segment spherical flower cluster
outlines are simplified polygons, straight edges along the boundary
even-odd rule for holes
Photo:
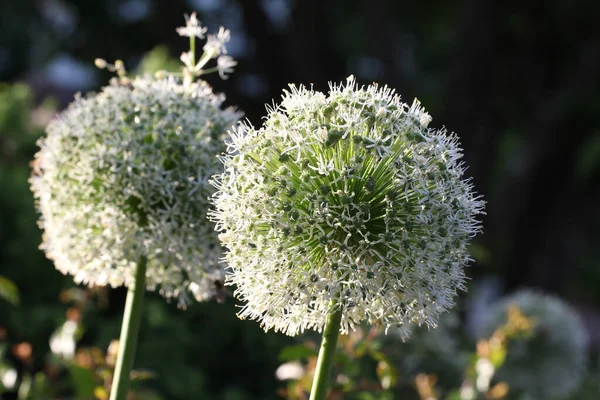
[[[136,263],[143,257],[147,257],[147,285],[150,290],[158,287],[164,296],[177,298],[184,306],[191,292],[198,300],[205,300],[216,289],[209,282],[223,279],[220,248],[213,224],[207,220],[208,198],[214,191],[207,179],[223,169],[216,156],[224,149],[223,133],[240,118],[235,109],[221,109],[224,96],[214,94],[208,84],[202,81],[182,86],[175,78],[156,80],[143,76],[125,83],[115,80],[98,94],[76,100],[65,111],[49,124],[46,137],[39,142],[41,149],[36,155],[31,183],[41,215],[40,224],[44,231],[43,249],[59,271],[74,276],[75,281],[95,285],[128,285],[132,279]]]
[[[431,119],[416,102],[409,107],[389,88],[375,85],[359,88],[351,76],[345,85],[332,85],[328,95],[300,86],[284,92],[282,104],[270,110],[260,130],[244,123],[232,132],[227,154],[223,157],[225,171],[213,181],[218,190],[214,198],[215,209],[211,214],[227,250],[226,257],[229,267],[228,283],[237,285],[236,296],[246,302],[239,317],[259,320],[266,330],[272,328],[292,336],[306,329],[322,330],[328,313],[342,309],[341,332],[345,333],[363,320],[388,327],[412,323],[434,325],[438,315],[451,307],[457,290],[463,288],[463,266],[470,260],[466,248],[469,240],[480,228],[475,216],[482,212],[483,203],[473,192],[470,182],[462,178],[464,170],[456,136],[425,128]]]
[[[567,396],[578,387],[587,367],[587,349],[588,335],[575,311],[558,298],[528,290],[522,290],[497,302],[489,311],[482,330],[484,337],[490,335],[495,329],[507,322],[507,312],[510,306],[517,306],[524,315],[532,320],[534,330],[529,334],[511,338],[507,345],[507,355],[504,363],[497,373],[497,379],[508,383],[511,392],[523,392],[535,399],[546,399]]]

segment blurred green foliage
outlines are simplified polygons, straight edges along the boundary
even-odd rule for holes
[[[141,74],[153,74],[158,71],[177,72],[181,72],[182,68],[182,64],[178,61],[172,58],[167,47],[160,44],[144,55],[137,68],[137,72]]]
[[[392,331],[386,335],[379,329],[360,328],[348,335],[340,337],[332,375],[334,383],[331,388],[330,399],[373,400],[544,400],[533,397],[528,392],[511,387],[511,381],[499,380],[498,373],[515,352],[519,352],[517,344],[524,340],[538,340],[546,333],[536,328],[536,318],[526,314],[516,306],[509,307],[505,320],[499,322],[490,336],[479,340],[473,339],[460,323],[459,315],[455,312],[448,313],[437,329],[418,328],[413,330],[410,338],[404,341]],[[307,340],[301,343],[289,346],[281,351],[279,358],[282,363],[276,374],[279,379],[287,382],[286,387],[279,390],[279,396],[289,400],[308,400],[317,359],[318,341]],[[597,363],[592,363],[580,388],[568,397],[552,397],[552,400],[588,400],[600,398],[599,370]],[[528,357],[540,357],[531,351]]]
[[[350,399],[354,400],[369,399],[392,400],[393,396],[391,389],[397,387],[398,371],[382,347],[382,342],[379,329],[359,328],[348,335],[340,336],[337,353],[334,360],[333,383],[330,389],[330,395],[332,399]],[[300,343],[286,347],[279,353],[279,360],[284,362],[277,370],[276,375],[280,380],[288,382],[285,388],[281,388],[278,392],[280,396],[289,400],[303,400],[308,399],[316,366],[318,354],[318,339],[316,340],[306,340]]]
[[[13,282],[4,277],[0,276],[0,298],[1,298],[13,304],[13,305],[17,305],[20,301],[18,288],[16,286]]]

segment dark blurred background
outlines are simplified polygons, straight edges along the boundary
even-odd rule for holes
[[[596,347],[600,341],[600,110],[600,33],[598,29],[599,2],[593,1],[452,1],[406,2],[395,0],[222,0],[94,0],[3,0],[0,4],[0,151],[0,276],[9,280],[2,289],[14,304],[0,301],[0,359],[30,374],[34,383],[42,370],[49,386],[66,373],[48,363],[49,339],[67,321],[77,322],[77,346],[107,350],[110,340],[118,337],[125,290],[78,290],[36,249],[41,240],[27,180],[35,143],[48,119],[72,100],[74,93],[99,89],[111,75],[94,67],[94,58],[123,59],[129,69],[153,70],[187,50],[187,41],[175,34],[175,27],[184,25],[183,14],[196,10],[201,21],[214,33],[222,24],[233,32],[228,51],[239,63],[231,77],[223,82],[214,74],[205,79],[228,97],[227,104],[238,106],[252,123],[260,125],[266,103],[277,102],[289,82],[309,84],[325,92],[329,81],[342,81],[352,73],[364,85],[375,81],[396,88],[407,103],[417,96],[433,117],[432,127],[444,127],[459,134],[476,188],[487,200],[484,231],[472,247],[475,263],[468,271],[472,285],[490,281],[497,294],[528,285],[562,296],[582,314]],[[228,299],[224,305],[200,304],[183,311],[150,294],[136,367],[149,371],[146,385],[169,399],[207,398],[230,399],[275,398],[277,353],[293,340],[273,333],[265,335],[255,323],[235,319],[235,300]],[[20,354],[14,347],[28,343],[32,354]]]

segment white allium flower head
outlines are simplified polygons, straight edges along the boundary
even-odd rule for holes
[[[224,149],[223,133],[241,117],[235,110],[221,108],[225,96],[214,94],[210,86],[203,81],[182,85],[174,77],[157,80],[140,76],[124,86],[116,80],[96,94],[83,98],[79,97],[47,127],[47,137],[38,141],[41,149],[36,155],[34,174],[30,180],[41,216],[40,224],[44,231],[43,249],[59,271],[74,276],[74,281],[94,285],[127,285],[132,281],[135,264],[143,257],[147,258],[147,286],[185,305],[190,293],[199,300],[209,297],[214,287],[206,282],[223,279],[220,245],[213,224],[207,220],[208,198],[214,191],[207,179],[223,169],[216,156]]]
[[[534,325],[532,334],[510,340],[507,345],[507,354],[505,362],[497,373],[497,379],[507,382],[511,392],[522,392],[534,399],[547,399],[567,396],[578,387],[586,371],[587,365],[587,356],[588,334],[576,312],[559,298],[529,290],[521,290],[502,299],[492,306],[487,315],[482,332],[483,337],[491,335],[495,329],[506,323],[508,307],[516,305],[524,315],[532,319]]]
[[[322,330],[328,313],[342,309],[341,333],[346,333],[362,321],[385,326],[424,324],[435,326],[438,315],[452,307],[457,290],[464,288],[464,265],[470,260],[467,250],[468,240],[481,229],[476,216],[482,212],[483,202],[474,194],[470,181],[463,179],[464,167],[460,160],[461,153],[456,136],[426,128],[429,119],[416,100],[412,106],[405,105],[391,88],[374,85],[359,88],[351,76],[345,85],[331,85],[329,95],[291,84],[280,105],[270,109],[262,127],[258,130],[245,122],[232,131],[227,153],[223,158],[225,172],[213,179],[218,191],[214,197],[215,210],[210,213],[225,246],[229,272],[228,283],[238,286],[234,294],[245,303],[239,317],[259,320],[264,328],[295,335],[307,329]]]

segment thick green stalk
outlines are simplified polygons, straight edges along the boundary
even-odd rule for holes
[[[325,324],[321,346],[317,362],[310,398],[310,400],[325,400],[329,384],[331,369],[335,355],[336,347],[342,316],[342,309],[338,308],[337,310],[327,316]]]
[[[124,313],[117,357],[111,391],[110,400],[126,400],[128,395],[130,373],[135,355],[142,311],[143,299],[145,288],[145,279],[147,263],[147,257],[141,257],[139,262],[136,268],[134,280],[129,286]]]

